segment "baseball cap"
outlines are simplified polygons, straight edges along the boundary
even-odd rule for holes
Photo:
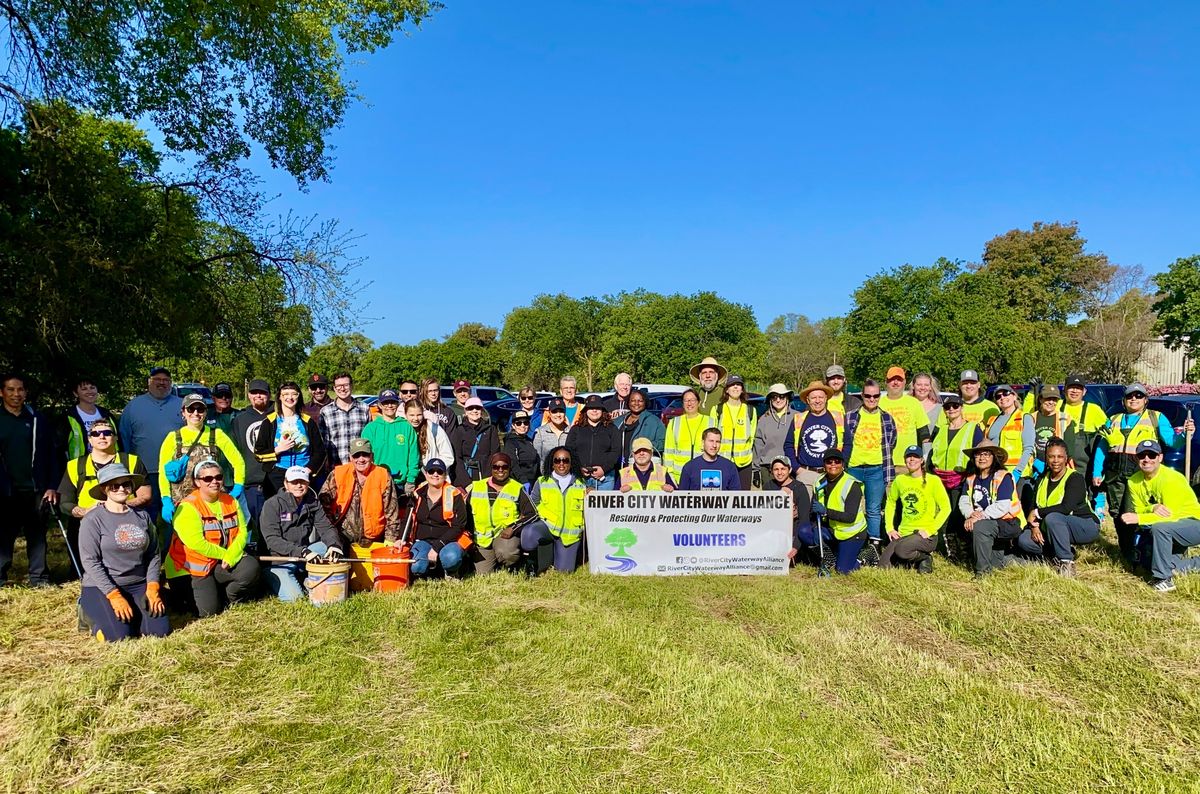
[[[961,371],[959,382],[979,382],[980,379],[977,371],[971,369]]]
[[[1126,387],[1123,395],[1127,397],[1134,394],[1148,395],[1148,391],[1144,385],[1135,382]]]
[[[1052,398],[1056,400],[1062,398],[1057,387],[1052,385],[1044,385],[1039,394],[1039,400]]]
[[[159,366],[155,366],[150,369],[149,377],[154,377],[158,375],[166,375],[167,377],[171,377],[171,373],[165,367]]]
[[[901,366],[892,366],[887,371],[885,378],[886,381],[896,377],[905,378],[906,376],[906,372]]]
[[[1075,374],[1070,374],[1066,379],[1064,383],[1065,388],[1075,386],[1086,388],[1086,383],[1082,376]]]
[[[523,410],[519,410],[513,414],[512,420],[514,423],[520,420],[524,420],[527,421],[531,419],[529,412]]]
[[[824,461],[833,460],[839,460],[844,462],[845,458],[841,450],[835,447],[833,447],[825,451],[823,458]]]
[[[425,472],[436,472],[447,473],[447,467],[443,460],[439,458],[431,458],[423,467]]]
[[[962,406],[964,403],[962,397],[956,394],[952,394],[946,396],[943,400],[943,406],[955,405]]]
[[[740,385],[745,386],[744,378],[741,375],[731,374],[727,376],[725,383],[726,388],[733,385]]]
[[[398,392],[393,389],[384,389],[379,392],[378,401],[379,403],[392,402],[398,403],[400,401]]]
[[[360,437],[352,440],[349,447],[349,451],[351,456],[358,453],[364,452],[373,454],[373,448],[371,443],[368,439]]]
[[[565,404],[563,400],[556,397],[549,402],[547,410],[551,413],[561,412],[565,414]]]
[[[468,399],[465,404],[464,408],[478,407],[482,408],[483,404],[482,400],[478,396],[473,396]]]
[[[183,398],[182,407],[185,408],[195,404],[206,405],[206,401],[202,395],[198,393],[192,393]]]
[[[993,396],[998,396],[1003,393],[1016,394],[1012,387],[1006,384],[998,384],[993,391]]]
[[[317,373],[313,373],[309,377],[306,383],[310,388],[314,386],[328,386],[328,380],[324,375]]]
[[[252,393],[255,392],[262,392],[270,394],[270,386],[264,379],[254,379],[249,382],[248,387],[248,392]]]
[[[921,447],[917,445],[910,445],[905,449],[904,456],[905,458],[912,457],[925,457]]]
[[[1135,449],[1135,455],[1145,452],[1153,452],[1160,455],[1162,454],[1162,449],[1158,442],[1150,439],[1147,439],[1140,442]]]
[[[773,457],[770,463],[771,467],[772,466],[777,463],[782,463],[788,467],[790,471],[791,468],[791,463],[788,457],[784,455],[778,455]]]
[[[460,379],[453,382],[452,390],[455,392],[464,389],[470,390],[472,386],[468,380]]]
[[[219,383],[214,386],[213,391],[213,396],[220,396],[225,395],[231,397],[233,396],[233,391],[232,386],[228,383]]]
[[[309,472],[305,467],[299,466],[291,466],[286,470],[284,478],[286,482],[302,481],[309,482],[310,478]]]
[[[649,439],[642,437],[634,439],[631,445],[631,452],[636,452],[641,450],[645,450],[653,452],[653,446]]]
[[[845,371],[842,366],[834,364],[826,368],[825,375],[826,379],[837,376],[845,378]]]

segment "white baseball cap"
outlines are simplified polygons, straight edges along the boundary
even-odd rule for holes
[[[296,481],[310,482],[310,477],[309,472],[305,467],[299,466],[290,466],[285,473],[285,481],[289,482]]]

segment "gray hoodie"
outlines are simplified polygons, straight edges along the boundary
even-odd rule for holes
[[[769,409],[758,418],[757,427],[753,444],[753,461],[756,466],[767,466],[775,456],[784,455],[784,444],[787,434],[793,431],[794,425],[794,418],[797,412],[789,406],[780,417],[774,411]]]

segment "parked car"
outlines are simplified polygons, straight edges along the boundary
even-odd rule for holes
[[[682,396],[676,396],[668,400],[658,415],[665,424],[670,419],[683,413],[682,404]],[[758,416],[762,416],[768,408],[768,404],[765,395],[751,392],[747,394],[747,403],[753,406]],[[806,404],[798,395],[794,395],[791,401],[791,406],[794,410],[801,411],[806,410]]]
[[[500,400],[515,398],[517,395],[510,391],[501,387],[489,386],[472,386],[471,394],[485,403]],[[448,405],[455,402],[453,387],[444,385],[440,389],[440,395],[443,402]]]
[[[196,383],[177,383],[172,388],[173,393],[178,397],[183,398],[191,394],[200,394],[204,399],[207,405],[211,406],[214,404],[211,389],[205,385]]]
[[[378,394],[352,394],[352,398],[357,399],[365,405],[369,407],[378,401]]]
[[[484,408],[490,418],[492,423],[501,433],[508,429],[512,415],[523,408],[519,398],[511,397],[484,403]],[[534,412],[540,412],[547,408],[554,395],[536,397],[534,405]]]
[[[1200,395],[1189,395],[1152,396],[1148,401],[1148,408],[1162,414],[1175,429],[1181,428],[1188,417],[1189,409],[1195,421],[1200,421]],[[1170,448],[1164,449],[1164,463],[1179,472],[1185,472],[1186,455],[1185,446],[1176,449]],[[1193,471],[1200,467],[1200,434],[1194,434],[1191,442]]]

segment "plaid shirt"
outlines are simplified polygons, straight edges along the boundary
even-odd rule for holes
[[[336,400],[326,405],[321,409],[319,422],[321,435],[327,452],[331,459],[330,467],[349,462],[349,447],[352,440],[359,437],[363,429],[370,420],[369,408],[355,398],[349,410],[342,410],[337,404]]]
[[[885,487],[889,487],[895,478],[895,467],[893,458],[897,440],[897,430],[894,418],[885,410],[881,408],[879,412],[881,417],[882,452],[885,481]],[[852,453],[854,436],[860,420],[860,413],[862,409],[857,409],[850,412],[845,418],[843,451],[848,469]]]

